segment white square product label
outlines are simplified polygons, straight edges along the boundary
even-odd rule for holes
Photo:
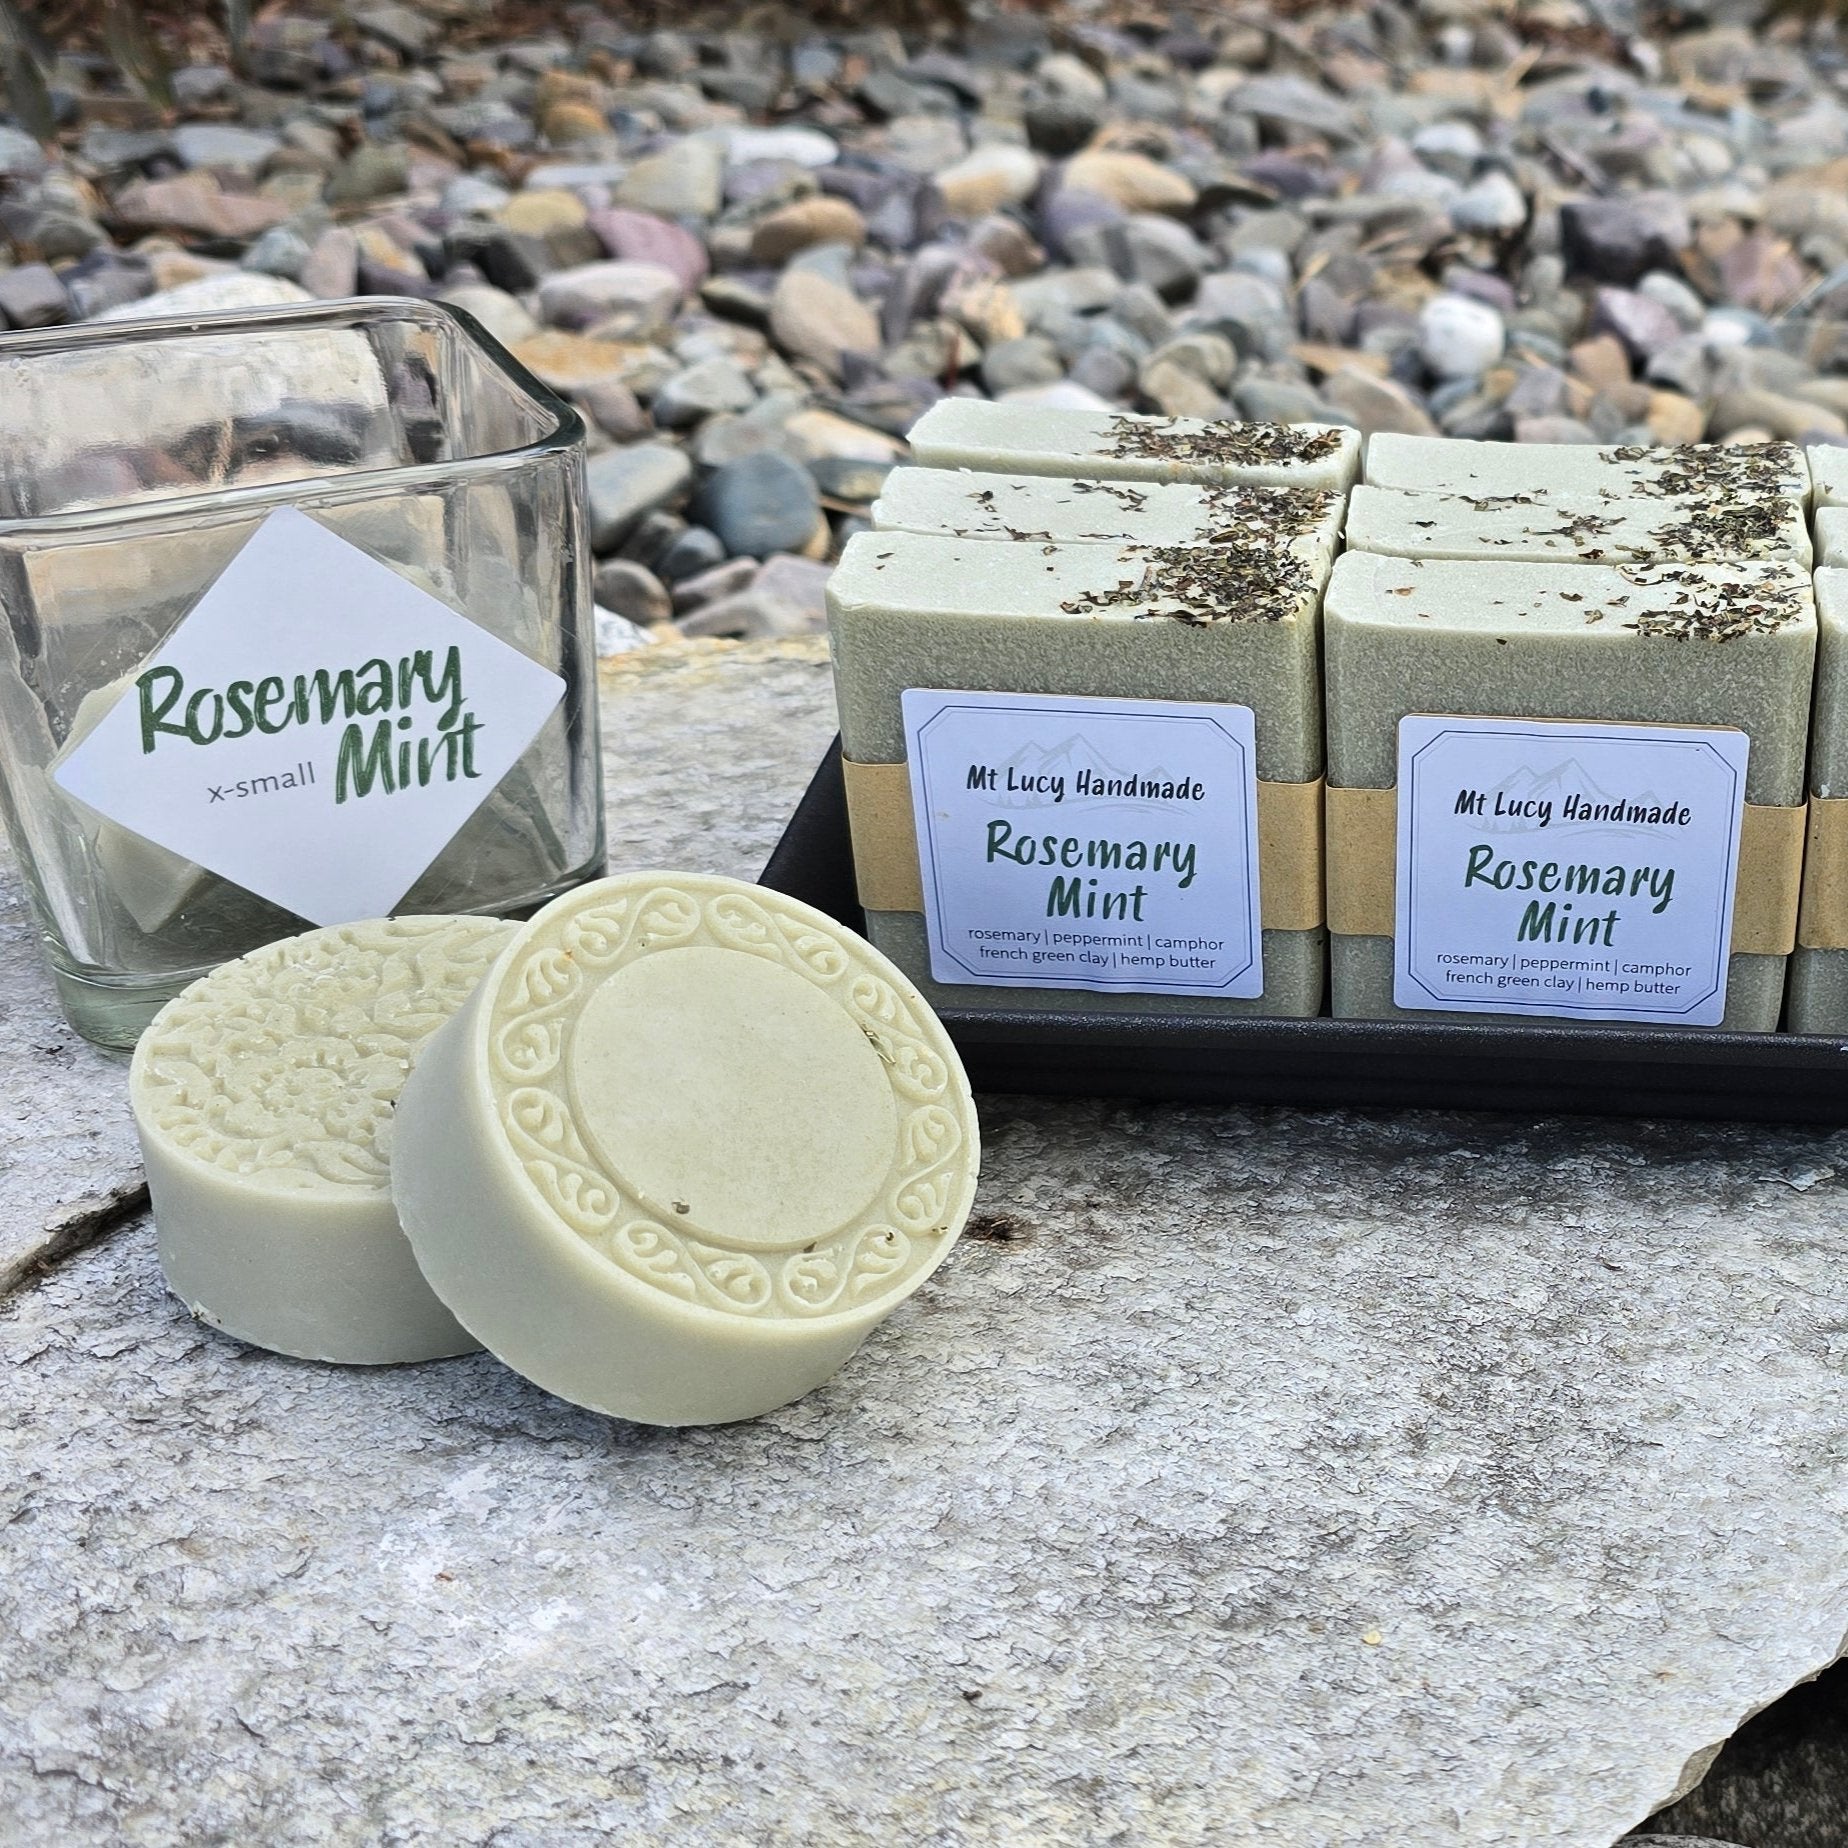
[[[933,976],[938,982],[1251,998],[1263,993],[1252,710],[1242,706],[912,689],[901,697]]]
[[[1723,1020],[1749,738],[1732,730],[1597,723],[1413,716],[1400,721],[1394,1002],[1409,1008],[1711,1026]]]
[[[525,751],[563,695],[563,680],[300,511],[282,509],[267,518],[120,697],[52,771],[62,789],[111,821],[321,926],[387,915]]]

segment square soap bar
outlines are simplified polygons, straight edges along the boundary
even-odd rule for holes
[[[924,466],[1021,474],[1179,482],[1236,483],[1345,491],[1357,474],[1361,445],[1357,431],[1336,426],[1252,424],[943,398],[912,426],[909,436],[913,461]]]
[[[1809,766],[1810,795],[1830,804],[1848,801],[1848,569],[1824,567],[1814,577],[1818,630],[1814,715]],[[1793,1033],[1848,1034],[1848,948],[1807,948],[1800,945],[1791,959],[1787,1025]]]
[[[1656,494],[1626,493],[1607,487],[1585,492],[1520,493],[1492,495],[1410,490],[1361,485],[1350,496],[1345,532],[1348,549],[1417,558],[1604,562],[1779,560],[1809,568],[1813,547],[1800,498],[1780,493],[1721,497],[1685,492]]]
[[[1848,567],[1848,505],[1819,505],[1814,516],[1815,562],[1818,567]]]
[[[1816,446],[1806,452],[1813,483],[1815,500],[1818,507],[1848,505],[1848,448],[1831,446]]]
[[[919,688],[1244,704],[1254,713],[1257,775],[1260,780],[1305,784],[1322,774],[1322,721],[1318,659],[1318,610],[1327,567],[1318,537],[1271,538],[1229,547],[1130,547],[1009,543],[892,532],[855,535],[828,585],[830,627],[844,753],[851,762],[897,764],[907,758],[901,694]],[[1173,1011],[1308,1016],[1321,1009],[1325,932],[1319,929],[1263,932],[1264,993],[1252,1001],[934,983],[921,913],[869,912],[869,935],[935,1001],[964,1008],[1042,1007],[1103,1013]]]
[[[1595,720],[1737,728],[1750,738],[1746,801],[1755,805],[1795,805],[1802,800],[1816,629],[1809,577],[1790,564],[1645,566],[1420,560],[1349,551],[1334,567],[1324,605],[1330,787],[1392,788],[1397,783],[1397,726],[1409,714],[1437,714]],[[1391,936],[1344,935],[1331,938],[1331,992],[1337,1017],[1457,1019],[1399,1008],[1393,1001],[1394,946]],[[1731,959],[1726,1026],[1768,1032],[1779,1022],[1787,958],[1736,953]]]
[[[1342,501],[1338,493],[1246,485],[1172,484],[1039,476],[1013,476],[969,470],[907,467],[892,470],[870,512],[875,529],[935,534],[967,540],[1158,545],[1211,544],[1279,536],[1313,537],[1331,564],[1342,532]]]
[[[1513,444],[1382,434],[1368,441],[1364,481],[1375,487],[1489,497],[1526,496],[1548,500],[1555,495],[1661,499],[1720,507],[1743,499],[1789,501],[1808,508],[1811,476],[1801,448],[1785,443],[1745,446],[1704,445],[1669,447]]]

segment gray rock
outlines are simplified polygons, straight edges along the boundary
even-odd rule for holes
[[[632,387],[620,378],[605,378],[581,385],[572,392],[574,401],[596,429],[620,444],[632,443],[648,435],[653,427],[651,416],[641,405]]]
[[[355,149],[342,164],[329,183],[326,196],[331,205],[367,204],[403,193],[408,185],[408,150],[401,144],[368,142]]]
[[[1229,100],[1230,108],[1284,131],[1302,131],[1336,140],[1350,139],[1356,132],[1355,115],[1345,103],[1305,78],[1269,75],[1254,78],[1239,86]]]
[[[1095,103],[1078,97],[1054,93],[1040,93],[1029,98],[1022,115],[1029,146],[1056,159],[1078,152],[1090,139],[1101,121],[1101,111]]]
[[[320,299],[334,299],[356,293],[359,257],[357,240],[351,230],[338,226],[325,231],[315,242],[297,280],[308,293]]]
[[[657,391],[651,404],[654,421],[664,429],[689,428],[716,414],[746,411],[758,398],[749,376],[733,361],[717,356],[702,361],[674,377]]]
[[[1644,363],[1682,338],[1684,331],[1674,314],[1657,299],[1639,292],[1606,287],[1596,291],[1589,326],[1592,333],[1608,332],[1620,340],[1635,362]]]
[[[635,163],[615,188],[615,202],[670,219],[685,217],[709,218],[719,210],[726,153],[717,138],[687,137]]]
[[[674,272],[656,263],[610,260],[560,271],[539,281],[538,304],[541,319],[552,325],[575,331],[596,327],[619,339],[646,340],[666,330],[682,297],[682,282]]]
[[[97,250],[63,270],[60,277],[70,297],[74,318],[87,320],[146,297],[153,291],[153,279],[144,262],[138,259],[120,257],[111,251]]]
[[[731,127],[724,132],[725,160],[735,166],[760,161],[786,161],[805,168],[819,168],[831,165],[838,159],[839,147],[833,138],[812,128],[791,124],[775,127]]]
[[[1028,334],[1001,342],[988,349],[981,361],[982,381],[991,395],[1027,386],[1049,383],[1065,376],[1065,367],[1054,344],[1042,335]]]
[[[514,295],[531,292],[555,267],[543,241],[494,222],[470,219],[453,224],[445,234],[444,243],[449,265],[471,264],[493,287]]]
[[[1637,285],[1637,292],[1667,310],[1681,330],[1689,332],[1699,329],[1706,314],[1706,305],[1698,293],[1679,277],[1663,271],[1655,271],[1644,276]]]
[[[1178,301],[1192,295],[1212,256],[1186,226],[1161,214],[1135,214],[1075,231],[1065,239],[1066,253],[1075,263],[1108,266],[1123,280],[1143,283],[1166,301]]]
[[[847,287],[812,269],[802,267],[801,258],[783,271],[770,302],[770,328],[781,350],[793,357],[808,359],[839,377],[847,354],[876,355],[880,346],[878,319]]]
[[[1192,374],[1217,390],[1223,390],[1233,382],[1239,357],[1233,343],[1222,334],[1195,331],[1176,336],[1151,352],[1148,363],[1174,365]]]
[[[1692,242],[1692,228],[1685,205],[1668,194],[1641,194],[1630,197],[1570,200],[1560,207],[1561,249],[1570,269],[1599,281],[1625,285],[1636,283],[1647,271],[1674,267],[1679,252]]]
[[[540,323],[514,295],[484,283],[446,288],[443,299],[472,316],[493,338],[510,347],[541,333]]]
[[[672,609],[677,616],[688,614],[711,603],[745,590],[754,582],[762,568],[761,562],[748,556],[729,559],[683,578],[675,584],[672,594]]]
[[[894,463],[884,461],[872,461],[856,457],[835,455],[810,458],[806,463],[821,493],[833,500],[865,505],[877,498]]]
[[[47,159],[45,152],[35,138],[21,130],[0,123],[0,178],[15,180],[34,180],[45,170]]]
[[[1525,443],[1564,444],[1595,444],[1601,441],[1596,430],[1584,421],[1565,415],[1519,417],[1515,418],[1515,441]]]
[[[42,262],[0,271],[0,324],[23,330],[62,324],[70,317],[71,302],[65,287],[55,271]]]
[[[1445,119],[1420,129],[1411,137],[1410,148],[1420,161],[1460,181],[1468,179],[1485,151],[1483,137],[1470,122],[1454,119]]]
[[[585,473],[592,548],[599,554],[613,551],[644,515],[678,500],[692,482],[692,464],[683,450],[662,444],[647,443],[603,451],[590,459]]]
[[[1440,379],[1474,379],[1500,360],[1505,349],[1505,331],[1501,315],[1486,303],[1446,291],[1431,298],[1421,310],[1419,320],[1419,354],[1427,370]]]
[[[1557,366],[1541,364],[1523,367],[1503,406],[1512,417],[1548,417],[1563,412],[1568,392],[1566,375]]]
[[[259,176],[282,145],[277,136],[225,123],[186,123],[171,131],[171,144],[181,163],[188,168],[203,169],[251,180]]]
[[[1282,290],[1268,280],[1239,271],[1221,271],[1203,277],[1187,319],[1202,325],[1222,328],[1234,337],[1242,354],[1268,359],[1283,358],[1295,338],[1294,322]]]
[[[614,558],[601,561],[597,566],[593,580],[593,595],[598,605],[643,627],[665,622],[671,618],[674,605],[667,588],[653,572],[633,560]]]
[[[274,227],[260,236],[245,252],[240,261],[241,267],[260,273],[277,276],[298,282],[312,257],[311,245],[295,230],[287,225]]]
[[[1327,408],[1315,392],[1306,385],[1254,376],[1238,384],[1233,395],[1240,416],[1255,421],[1287,424],[1326,420]]]
[[[817,487],[807,468],[785,456],[767,450],[723,465],[703,482],[692,504],[692,518],[717,534],[730,555],[763,558],[774,552],[799,550],[810,542],[821,516]]]
[[[1070,366],[1070,381],[1108,400],[1121,398],[1127,395],[1137,379],[1138,361],[1134,356],[1107,345],[1093,344],[1080,352]]]
[[[392,0],[375,0],[372,4],[353,7],[347,16],[360,31],[406,56],[414,57],[430,47],[439,29],[437,20],[432,14]]]
[[[1492,169],[1451,197],[1445,208],[1453,225],[1460,231],[1490,235],[1503,235],[1519,230],[1528,218],[1528,203],[1518,184],[1507,173]]]
[[[1110,323],[1127,330],[1139,340],[1151,347],[1171,338],[1175,330],[1175,316],[1147,283],[1135,282],[1120,289],[1110,301],[1108,323],[1101,326],[1093,324],[1094,334],[1107,338]]]

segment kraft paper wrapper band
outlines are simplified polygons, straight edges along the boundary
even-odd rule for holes
[[[1797,941],[1805,948],[1828,950],[1848,949],[1848,799],[1810,797],[1802,904]]]
[[[867,910],[919,912],[923,910],[923,891],[907,764],[863,764],[842,760],[858,893]],[[1319,928],[1324,920],[1322,864],[1323,783],[1319,780],[1301,783],[1257,782],[1261,923],[1264,930],[1298,931]]]
[[[1327,788],[1328,925],[1335,935],[1393,936],[1394,932],[1397,846],[1396,789]],[[1814,808],[1746,805],[1743,810],[1731,949],[1738,954],[1788,955],[1798,941],[1798,910],[1803,887],[1804,825]],[[1838,824],[1844,846],[1848,846],[1848,820]],[[1837,896],[1848,896],[1848,880],[1842,881]],[[1848,924],[1847,905],[1837,914]]]

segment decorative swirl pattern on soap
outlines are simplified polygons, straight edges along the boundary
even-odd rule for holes
[[[133,1081],[142,1130],[213,1169],[292,1189],[388,1191],[391,1121],[402,1083],[422,1045],[466,1000],[518,927],[500,920],[468,917],[408,917],[309,931],[227,964],[185,990],[154,1019],[136,1053]]]
[[[955,1057],[941,1029],[898,984],[878,951],[818,927],[809,913],[772,891],[666,881],[616,898],[588,898],[582,911],[562,902],[543,930],[530,930],[519,957],[498,983],[487,1027],[489,1071],[503,1133],[531,1188],[550,1211],[625,1275],[683,1301],[738,1316],[809,1319],[853,1311],[902,1294],[935,1261],[966,1208],[974,1180],[975,1123],[967,1097],[953,1081]],[[825,992],[857,1026],[878,1056],[896,1103],[892,1165],[878,1196],[864,1212],[789,1251],[740,1250],[669,1203],[651,1201],[600,1165],[573,1123],[564,1052],[572,1024],[599,980],[620,967],[661,950],[708,945],[766,958]]]

